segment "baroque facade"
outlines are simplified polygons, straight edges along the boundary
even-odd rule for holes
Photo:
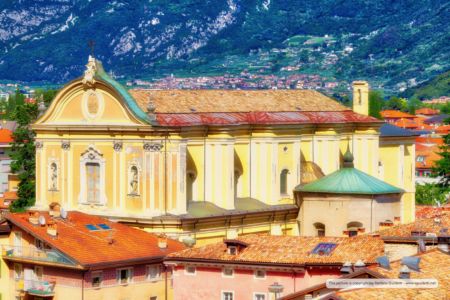
[[[404,223],[414,219],[414,139],[392,139],[380,137],[380,121],[368,116],[368,83],[354,82],[354,111],[317,92],[308,90],[233,91],[211,90],[127,90],[107,75],[99,61],[90,56],[84,76],[70,82],[61,90],[45,113],[32,125],[36,133],[36,208],[43,209],[53,202],[58,202],[67,210],[77,210],[100,215],[153,232],[164,232],[170,235],[195,240],[200,243],[248,233],[269,232],[273,234],[299,234],[298,208],[294,200],[293,190],[299,184],[312,181],[339,169],[347,146],[351,147],[356,168],[404,190],[398,214]]]

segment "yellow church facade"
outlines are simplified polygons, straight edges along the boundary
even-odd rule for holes
[[[299,234],[298,208],[294,199],[293,190],[298,184],[311,181],[341,168],[343,154],[349,145],[355,158],[354,167],[404,190],[398,215],[403,223],[414,220],[414,142],[412,137],[380,136],[381,122],[368,116],[368,85],[364,82],[354,82],[354,111],[317,92],[306,90],[235,91],[207,90],[127,90],[108,76],[104,71],[100,62],[91,57],[83,76],[65,85],[48,108],[32,127],[36,132],[36,207],[45,208],[52,202],[59,202],[65,210],[76,210],[100,215],[153,232],[162,232],[181,239],[195,239],[198,244],[249,233],[268,232],[275,234]]]

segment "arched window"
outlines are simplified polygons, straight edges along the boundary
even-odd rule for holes
[[[325,236],[325,225],[322,223],[316,222],[318,223],[314,223],[314,225],[317,235],[318,236],[320,237]]]
[[[357,236],[358,234],[359,229],[361,229],[363,228],[363,224],[360,222],[356,222],[357,221],[353,222],[349,222],[347,225],[347,229],[348,235],[350,237]]]
[[[186,185],[187,183],[186,190],[186,197],[187,201],[193,201],[196,191],[195,192],[196,178],[197,177],[194,171],[187,171],[186,178]]]
[[[280,174],[280,194],[283,195],[287,195],[288,193],[288,178],[289,170],[285,169],[283,169]]]

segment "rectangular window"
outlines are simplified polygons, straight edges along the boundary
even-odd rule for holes
[[[161,266],[159,265],[152,265],[147,267],[147,280],[156,280],[161,278]]]
[[[254,273],[254,277],[258,279],[265,279],[266,277],[266,272],[263,270],[256,270]]]
[[[22,232],[17,231],[15,232],[14,233],[14,254],[21,255],[22,253]]]
[[[102,281],[102,272],[100,271],[96,271],[98,272],[92,272],[92,280],[91,278],[92,287],[96,288],[101,287]]]
[[[100,167],[99,163],[86,163],[86,167],[87,189],[87,201],[91,203],[99,203],[100,201]]]
[[[17,279],[22,279],[23,273],[23,269],[22,264],[14,264],[14,279],[19,280]]]
[[[267,298],[266,299],[266,294],[264,293],[254,293],[254,295],[253,299],[256,300],[266,300]]]
[[[124,269],[119,269],[117,272],[117,280],[119,284],[127,284],[131,282],[132,280],[132,270],[131,268],[128,268]]]
[[[185,269],[185,274],[191,275],[195,275],[196,273],[196,267],[192,266],[186,266]]]
[[[222,294],[222,300],[233,300],[234,298],[234,292],[230,291],[223,291]]]
[[[34,269],[34,279],[40,281],[43,279],[43,267],[41,266],[35,266]]]
[[[238,251],[237,252],[237,247],[235,246],[229,246],[228,249],[228,253],[231,255],[236,255]]]
[[[45,248],[44,243],[42,240],[35,238],[35,247],[40,250],[43,250]]]
[[[157,300],[157,296],[152,296],[151,295],[150,300]]]
[[[223,268],[222,271],[222,276],[225,277],[233,277],[234,273],[234,270],[231,268]]]

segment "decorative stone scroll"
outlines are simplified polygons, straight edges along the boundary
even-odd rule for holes
[[[163,145],[159,143],[144,143],[143,148],[145,151],[156,152],[160,152],[163,147]]]
[[[62,141],[61,145],[62,149],[66,151],[70,150],[70,142],[68,141]]]
[[[123,143],[121,142],[114,142],[113,147],[113,148],[116,152],[120,152],[123,148]]]

